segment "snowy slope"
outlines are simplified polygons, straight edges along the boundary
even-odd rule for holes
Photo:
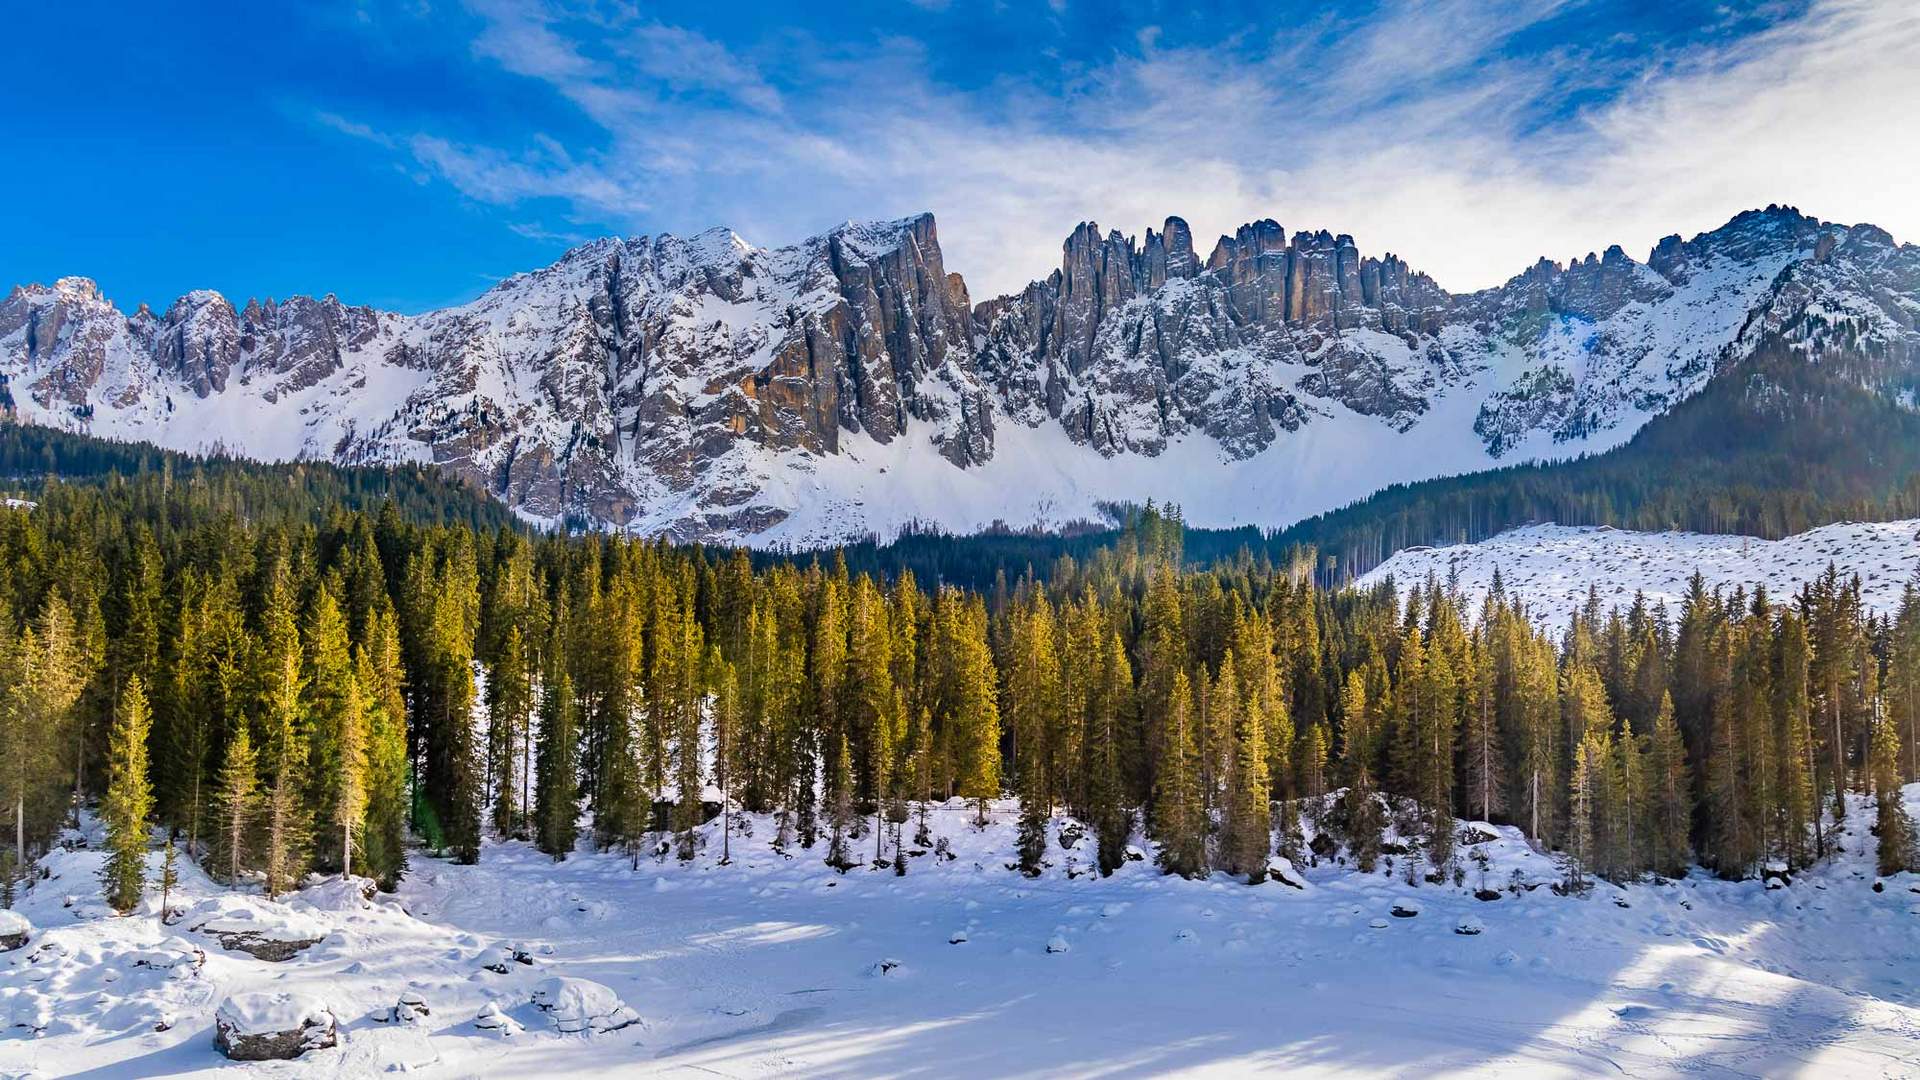
[[[1475,611],[1497,572],[1508,595],[1524,600],[1535,620],[1564,628],[1587,601],[1590,588],[1598,588],[1602,609],[1630,606],[1636,593],[1644,594],[1648,604],[1665,603],[1676,616],[1693,574],[1699,572],[1709,589],[1765,587],[1776,600],[1785,601],[1833,564],[1843,577],[1860,576],[1866,608],[1881,615],[1896,611],[1904,587],[1920,573],[1920,519],[1877,523],[1839,523],[1774,541],[1735,536],[1675,532],[1649,533],[1600,527],[1536,525],[1509,530],[1479,543],[1402,550],[1359,580],[1365,588],[1391,577],[1402,589],[1433,579],[1456,582]]]
[[[1012,870],[1015,808],[999,805],[986,832],[970,826],[971,808],[953,803],[933,815],[955,858],[916,855],[905,878],[877,868],[834,874],[815,851],[773,852],[769,820],[747,820],[732,839],[733,864],[718,866],[716,824],[692,864],[582,852],[558,865],[519,843],[490,844],[476,867],[420,858],[397,896],[369,901],[337,882],[308,887],[283,904],[221,889],[187,866],[182,898],[189,916],[163,928],[152,909],[115,919],[95,902],[98,853],[54,854],[46,880],[20,906],[38,928],[28,947],[0,958],[0,1075],[288,1075],[359,1077],[396,1069],[431,1076],[796,1075],[1037,1076],[1138,1074],[1471,1075],[1912,1075],[1920,1059],[1920,878],[1905,874],[1872,891],[1870,809],[1850,811],[1841,856],[1780,889],[1695,876],[1676,883],[1598,887],[1586,899],[1553,895],[1557,867],[1508,828],[1465,823],[1467,878],[1459,885],[1409,885],[1395,872],[1361,875],[1330,860],[1291,871],[1297,885],[1171,879],[1136,861],[1105,880],[1088,872],[1087,842],[1063,851],[1056,819],[1046,874],[1030,880]],[[229,1064],[212,1048],[213,1015],[229,995],[262,990],[311,994],[339,1019],[340,1046],[308,1053],[299,1067]],[[283,964],[226,951],[193,925],[207,912],[239,909],[324,926],[320,942]],[[610,995],[638,1021],[601,1034],[562,1034],[531,999],[552,976],[591,980],[575,998]],[[404,997],[412,1019],[391,1019]]]
[[[1869,225],[1841,226],[1773,206],[1686,241],[1671,236],[1639,263],[1617,248],[1563,264],[1542,261],[1498,288],[1456,296],[1391,256],[1361,256],[1349,237],[1254,222],[1199,258],[1178,218],[1144,245],[1086,222],[1063,245],[1062,266],[1021,293],[973,304],[959,275],[946,272],[932,215],[839,227],[784,247],[758,248],[730,231],[593,241],[462,306],[407,317],[344,304],[333,296],[235,303],[203,289],[164,310],[123,313],[87,278],[17,288],[0,303],[0,415],[187,450],[224,449],[262,459],[434,463],[539,521],[573,518],[675,538],[815,546],[925,523],[953,531],[1098,519],[1103,502],[1172,501],[1198,526],[1286,525],[1397,483],[1613,448],[1773,333],[1834,333],[1893,358],[1920,353],[1920,252]],[[1891,371],[1889,394],[1915,381]]]

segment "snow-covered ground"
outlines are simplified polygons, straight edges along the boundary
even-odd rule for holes
[[[1431,574],[1443,583],[1454,577],[1475,611],[1498,570],[1508,594],[1525,600],[1534,619],[1558,627],[1565,627],[1586,602],[1590,585],[1598,587],[1603,608],[1628,608],[1638,590],[1650,605],[1664,600],[1675,617],[1692,575],[1698,570],[1709,588],[1764,585],[1776,600],[1785,601],[1833,563],[1843,577],[1860,576],[1867,608],[1882,615],[1896,611],[1905,585],[1920,571],[1920,519],[1875,523],[1838,523],[1773,541],[1741,536],[1674,532],[1650,533],[1599,527],[1575,527],[1545,524],[1514,529],[1477,543],[1402,550],[1359,580],[1364,588],[1392,576],[1402,589],[1424,582]]]
[[[185,917],[163,927],[153,909],[118,919],[97,904],[97,853],[58,853],[21,910],[38,928],[26,948],[0,955],[0,1076],[215,1074],[358,1076],[405,1070],[432,1076],[757,1075],[1036,1076],[1297,1071],[1309,1074],[1892,1076],[1920,1072],[1920,878],[1904,874],[1873,890],[1869,809],[1859,804],[1838,859],[1781,888],[1703,878],[1555,896],[1556,866],[1507,829],[1470,824],[1463,885],[1406,884],[1402,870],[1363,876],[1329,858],[1292,872],[1299,884],[1174,880],[1137,861],[1105,880],[1088,873],[1089,842],[1048,851],[1053,866],[1033,881],[1013,871],[1013,806],[1001,806],[983,833],[957,803],[933,815],[955,858],[919,854],[904,879],[879,868],[834,874],[815,851],[772,852],[768,820],[733,838],[733,864],[718,866],[717,822],[693,864],[585,852],[557,865],[522,843],[491,844],[471,868],[420,857],[397,896],[368,900],[342,882],[313,885],[281,905],[223,889],[183,866]],[[216,1010],[233,994],[290,992],[305,1011],[317,1000],[338,1020],[338,1046],[309,1051],[298,1064],[231,1065],[212,1045]],[[281,964],[230,951],[196,925],[245,908],[262,920],[325,927],[320,942]]]

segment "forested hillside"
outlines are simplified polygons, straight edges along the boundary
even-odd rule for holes
[[[1797,343],[1777,338],[1715,377],[1699,394],[1650,421],[1626,446],[1570,462],[1528,465],[1390,488],[1341,510],[1305,521],[1265,537],[1270,551],[1309,546],[1327,557],[1322,567],[1340,581],[1364,573],[1405,546],[1472,542],[1517,525],[1533,522],[1743,534],[1773,539],[1836,521],[1920,516],[1920,413],[1915,413],[1908,358],[1860,343],[1845,327],[1819,324]]]
[[[1090,828],[1103,870],[1118,865],[1133,826],[1143,822],[1168,873],[1265,876],[1270,853],[1300,854],[1299,800],[1345,788],[1330,828],[1369,866],[1384,825],[1379,790],[1413,797],[1398,835],[1419,837],[1430,874],[1456,871],[1455,814],[1508,822],[1569,855],[1569,881],[1677,873],[1694,858],[1728,877],[1820,859],[1850,791],[1878,796],[1883,866],[1912,863],[1910,832],[1894,793],[1920,769],[1920,594],[1910,591],[1893,620],[1864,616],[1857,584],[1830,573],[1793,598],[1695,590],[1678,609],[1590,610],[1556,641],[1498,593],[1473,612],[1436,582],[1398,604],[1389,589],[1325,591],[1306,574],[1246,560],[1186,566],[1177,519],[1143,515],[1119,543],[985,592],[850,571],[836,555],[755,567],[749,556],[596,535],[572,538],[409,521],[394,505],[302,515],[311,495],[296,488],[239,512],[158,470],[99,485],[44,484],[37,508],[1,514],[0,786],[28,859],[52,838],[76,799],[94,801],[134,868],[153,819],[219,879],[261,879],[270,895],[296,887],[309,870],[397,880],[412,842],[472,862],[488,833],[531,837],[556,859],[573,852],[584,808],[600,847],[691,855],[714,788],[723,807],[775,814],[779,848],[840,867],[876,859],[904,873],[932,802],[1016,795],[1024,810],[1018,865],[1033,871],[1046,856],[1046,820],[1062,808]],[[137,874],[109,890],[118,904],[140,895]]]
[[[498,502],[435,469],[415,465],[351,467],[319,462],[266,464],[235,456],[187,454],[144,443],[118,442],[34,425],[0,423],[0,488],[32,500],[49,479],[68,484],[116,486],[133,480],[138,495],[139,481],[151,474],[162,482],[142,496],[201,511],[229,511],[250,522],[321,523],[340,510],[376,511],[388,501],[408,520],[431,523],[458,523],[485,531],[517,523],[513,513]]]

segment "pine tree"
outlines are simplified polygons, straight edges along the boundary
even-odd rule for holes
[[[725,661],[719,647],[714,647],[708,661],[714,692],[712,716],[715,780],[721,795],[722,835],[721,865],[731,864],[730,839],[733,830],[734,782],[740,750],[741,718],[741,694],[738,673],[734,665]]]
[[[577,711],[571,678],[563,671],[544,680],[540,721],[541,733],[537,763],[536,815],[538,848],[558,861],[564,860],[574,849],[578,836]]]
[[[305,783],[305,744],[297,724],[298,678],[292,653],[282,655],[279,678],[269,677],[265,752],[263,760],[267,774],[263,790],[260,815],[262,864],[267,895],[272,898],[295,887],[305,866],[305,846],[308,836],[307,810],[302,795]]]
[[[224,763],[219,773],[214,792],[219,824],[215,854],[229,884],[237,883],[254,854],[252,837],[258,810],[259,785],[256,754],[252,746],[247,723],[240,722],[228,740]]]
[[[50,835],[63,816],[63,769],[59,748],[66,746],[74,709],[87,679],[76,628],[66,606],[57,593],[48,597],[35,624],[25,628],[3,658],[5,679],[0,681],[0,770],[0,789],[13,814],[15,862],[22,870],[32,865],[27,841]],[[0,630],[10,629],[10,619],[0,618]]]
[[[177,864],[177,848],[170,830],[165,838],[162,868],[159,879],[161,894],[160,916],[163,922],[169,922],[172,911],[170,901],[171,893],[179,887],[179,876]]]
[[[1878,841],[1877,856],[1877,872],[1884,877],[1916,868],[1915,826],[1904,805],[1900,771],[1901,741],[1899,726],[1895,719],[1882,711],[1875,721],[1869,757],[1876,804]]]
[[[323,868],[346,868],[351,856],[345,845],[350,844],[355,830],[364,797],[364,706],[356,680],[347,624],[331,585],[323,584],[310,604],[302,631],[303,667],[298,689],[297,723],[308,755],[300,771],[307,785],[302,800],[319,828],[315,837],[313,860]]]
[[[107,790],[99,811],[107,832],[108,857],[101,871],[107,903],[123,916],[138,906],[144,892],[149,841],[148,820],[154,806],[148,774],[148,742],[150,717],[142,678],[133,674],[124,689],[109,734]]]
[[[1300,747],[1295,756],[1298,772],[1297,782],[1299,794],[1308,798],[1317,798],[1327,792],[1327,771],[1330,739],[1325,724],[1317,722],[1308,726],[1305,734],[1300,740]]]
[[[673,824],[677,834],[678,857],[689,861],[695,854],[697,831],[703,812],[704,774],[701,729],[701,705],[705,688],[702,676],[704,642],[698,625],[684,609],[674,625],[674,639],[655,648],[673,648],[677,653],[673,685],[661,689],[672,701],[672,761],[677,796]]]
[[[976,804],[976,825],[985,827],[989,801],[1000,794],[1000,721],[996,698],[996,677],[986,635],[986,613],[978,601],[970,603],[954,593],[946,627],[947,640],[942,644],[952,649],[944,658],[951,667],[947,697],[950,710],[943,725],[951,732],[958,794]]]
[[[1370,764],[1373,742],[1372,728],[1376,710],[1367,693],[1366,678],[1360,670],[1349,671],[1341,697],[1344,732],[1342,744],[1343,769],[1346,785],[1343,803],[1348,848],[1362,873],[1373,873],[1380,853],[1384,828]]]
[[[1798,870],[1809,865],[1814,855],[1810,837],[1817,813],[1814,746],[1810,722],[1809,653],[1802,621],[1793,611],[1782,612],[1775,629],[1773,723],[1777,734],[1779,778],[1776,784],[1781,810],[1780,829],[1784,858],[1791,869]]]
[[[362,834],[369,801],[368,786],[368,755],[366,711],[359,682],[350,672],[346,677],[347,703],[340,717],[337,732],[337,756],[332,802],[333,818],[331,824],[339,837],[342,880],[353,876],[353,856],[357,846],[363,846]]]
[[[853,806],[853,782],[851,768],[851,754],[844,732],[841,732],[833,759],[834,773],[831,784],[832,800],[829,810],[829,845],[825,863],[843,873],[855,864],[850,852],[848,834],[855,821]]]
[[[1595,818],[1600,808],[1600,788],[1604,781],[1604,748],[1601,735],[1590,731],[1581,740],[1576,751],[1569,781],[1566,888],[1569,892],[1580,893],[1586,890],[1586,875],[1592,868],[1596,859]]]
[[[295,888],[306,867],[310,820],[308,809],[308,738],[304,727],[302,657],[289,570],[280,555],[267,571],[267,593],[262,618],[258,679],[258,698],[264,736],[260,764],[264,773],[259,820],[261,865],[269,899]]]
[[[1652,869],[1663,876],[1676,877],[1684,875],[1688,856],[1688,839],[1692,801],[1689,785],[1684,742],[1675,722],[1673,702],[1670,695],[1662,693],[1652,727],[1646,774],[1650,792],[1649,831],[1650,861]]]
[[[1016,606],[1012,614],[1006,691],[1002,713],[1010,720],[1013,731],[1021,810],[1018,845],[1020,868],[1029,876],[1039,875],[1052,808],[1050,752],[1054,734],[1062,727],[1060,670],[1055,651],[1055,632],[1050,606],[1038,598]]]
[[[494,830],[503,837],[523,835],[527,808],[524,804],[521,746],[529,739],[528,721],[532,708],[532,688],[526,647],[518,626],[508,626],[498,654],[490,668],[486,689],[488,724],[488,769],[493,797],[491,817]]]
[[[1164,736],[1156,788],[1153,824],[1159,846],[1158,863],[1165,873],[1197,878],[1206,872],[1206,825],[1198,772],[1198,753],[1193,729],[1190,681],[1184,668],[1175,671],[1167,703],[1168,713],[1163,729]]]
[[[913,796],[917,807],[915,844],[923,848],[931,846],[934,842],[930,830],[929,810],[933,797],[933,757],[934,751],[931,712],[923,707],[914,714],[914,721],[909,732],[909,764]]]
[[[1483,618],[1476,645],[1472,652],[1469,675],[1466,680],[1467,707],[1464,713],[1463,748],[1463,788],[1468,806],[1484,821],[1493,821],[1495,814],[1506,811],[1504,754],[1498,722],[1497,674],[1487,637],[1492,631],[1493,614],[1489,611]]]
[[[1246,876],[1251,885],[1265,881],[1267,860],[1271,850],[1270,784],[1266,773],[1268,761],[1264,721],[1257,705],[1242,700],[1237,707],[1226,704],[1239,699],[1236,655],[1230,650],[1222,661],[1212,698],[1221,708],[1233,708],[1234,754],[1228,792],[1225,835],[1223,841],[1224,867],[1229,873]]]
[[[362,874],[375,880],[381,891],[394,892],[406,868],[405,842],[408,800],[408,753],[405,706],[400,669],[400,647],[391,613],[379,612],[370,618],[366,646],[356,652],[356,682],[363,692],[366,739],[366,805],[360,841]]]

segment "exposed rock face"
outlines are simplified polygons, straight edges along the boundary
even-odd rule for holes
[[[1012,475],[1035,505],[1090,498],[1073,476],[1100,475],[1109,498],[1131,498],[1125,466],[1194,443],[1225,468],[1291,445],[1378,446],[1400,471],[1363,470],[1346,499],[1389,480],[1577,449],[1670,407],[1769,333],[1831,333],[1910,348],[1920,339],[1920,251],[1871,226],[1840,227],[1772,206],[1689,240],[1665,238],[1642,264],[1617,247],[1559,264],[1544,259],[1496,289],[1452,295],[1393,255],[1364,256],[1349,236],[1259,220],[1219,238],[1203,262],[1185,221],[1172,216],[1140,241],[1084,222],[1064,241],[1059,267],[1017,294],[973,303],[963,279],[946,269],[932,216],[841,227],[785,248],[755,249],[730,232],[593,241],[460,307],[407,317],[307,296],[234,305],[214,292],[189,293],[157,316],[144,308],[124,316],[85,278],[17,288],[0,304],[0,373],[19,418],[194,449],[218,446],[264,458],[320,457],[348,463],[431,461],[539,519],[569,518],[685,538],[840,540],[907,518],[887,502],[905,495],[952,528],[986,523],[942,493],[978,493],[978,475]],[[1276,510],[1233,498],[1225,518],[1280,525]],[[1001,445],[1010,434],[1023,446],[1058,446],[1045,461],[1008,461]]]
[[[331,1011],[309,996],[290,993],[242,993],[226,999],[216,1013],[215,1045],[228,1059],[242,1061],[292,1060],[311,1050],[337,1046],[337,1022]]]

